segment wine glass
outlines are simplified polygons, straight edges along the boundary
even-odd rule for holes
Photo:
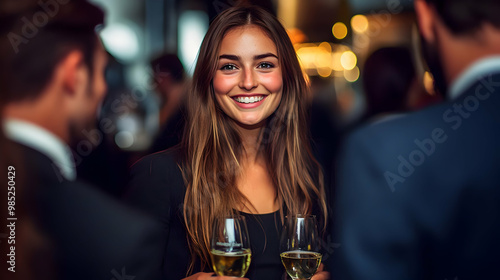
[[[294,280],[309,280],[316,272],[321,262],[322,256],[319,252],[320,246],[320,240],[318,234],[316,219],[314,215],[296,215],[292,216],[286,216],[284,226],[281,237],[280,244],[281,254],[280,254],[282,262],[289,276]]]
[[[250,244],[246,222],[244,216],[236,215],[234,216],[219,218],[214,221],[213,232],[211,239],[211,250],[210,254],[214,271],[217,275],[222,276],[244,277],[250,265],[251,259],[251,253]]]

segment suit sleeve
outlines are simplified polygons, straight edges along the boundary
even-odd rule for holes
[[[137,280],[154,280],[160,277],[161,256],[162,252],[158,245],[163,242],[159,225],[147,217],[136,213],[113,199],[101,194],[92,187],[81,183],[66,182],[52,187],[42,194],[45,202],[39,215],[44,225],[44,232],[48,234],[54,243],[54,250],[57,254],[58,267],[61,279],[89,279],[104,280],[128,276],[133,277]]]
[[[172,212],[174,212],[176,207],[172,201],[172,189],[175,187],[171,185],[172,181],[169,177],[172,171],[171,168],[176,168],[175,164],[169,164],[164,157],[155,154],[142,159],[131,167],[129,182],[129,188],[125,198],[128,204],[148,215],[160,223],[162,231],[162,242],[157,246],[161,246],[164,253],[170,234],[170,225],[172,217]],[[165,256],[162,256],[161,261],[163,264]]]
[[[341,243],[331,263],[334,267],[332,278],[337,280],[350,279],[362,280],[419,279],[417,259],[418,251],[418,241],[415,234],[416,230],[412,222],[410,205],[407,201],[407,193],[392,189],[385,176],[385,172],[394,168],[394,163],[397,157],[388,152],[395,149],[387,147],[385,142],[381,141],[377,142],[377,138],[373,135],[365,134],[361,132],[348,139],[339,162],[338,177],[338,190],[336,194],[335,222],[336,239]],[[404,188],[410,188],[414,187],[405,184]]]

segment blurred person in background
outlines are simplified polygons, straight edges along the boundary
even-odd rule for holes
[[[416,87],[417,78],[411,52],[407,47],[385,47],[374,51],[367,59],[364,65],[363,76],[363,86],[365,94],[366,106],[366,112],[362,118],[362,122],[371,121],[381,118],[390,114],[396,114],[405,112],[409,109],[406,104],[410,91]]]
[[[132,276],[136,279],[157,279],[161,262],[154,262],[161,249],[150,246],[161,241],[156,223],[128,209],[77,180],[71,151],[84,137],[84,132],[93,129],[97,110],[106,89],[103,74],[106,65],[107,55],[95,31],[95,27],[103,22],[104,14],[100,9],[82,0],[64,1],[22,1],[2,1],[0,5],[1,20],[0,37],[3,83],[0,94],[3,105],[2,116],[3,133],[7,139],[2,144],[2,149],[9,149],[9,159],[2,157],[2,163],[15,167],[18,219],[16,223],[17,237],[16,249],[23,253],[27,251],[31,254],[17,263],[16,271],[35,271],[25,277],[69,279],[108,279],[128,276]],[[39,235],[43,238],[40,244],[49,246],[50,255],[42,252],[23,242]],[[39,270],[45,265],[54,269]],[[33,226],[26,225],[32,221]]]
[[[6,223],[0,231],[0,251],[2,255],[2,261],[0,265],[0,279],[22,280],[41,279],[53,280],[57,279],[53,262],[53,257],[50,242],[43,236],[26,210],[28,205],[30,193],[19,187],[23,184],[21,178],[16,177],[16,173],[22,172],[22,167],[12,151],[11,143],[6,139],[2,129],[0,129],[0,169],[5,175],[5,182],[4,187],[0,188],[0,203],[4,207],[0,213],[0,220]],[[0,41],[0,92],[6,92],[8,88],[8,68],[5,54],[9,52],[11,44],[3,37]],[[0,34],[4,35],[8,27],[9,16],[0,8]],[[0,124],[2,119],[5,98],[0,98]],[[13,220],[8,219],[16,218],[15,227],[9,226]],[[44,261],[42,265],[41,258]]]
[[[47,280],[53,280],[60,279],[56,270],[54,251],[50,240],[40,229],[36,223],[33,216],[29,211],[29,206],[33,201],[33,194],[24,185],[23,179],[17,175],[24,173],[23,167],[12,148],[14,148],[5,136],[0,128],[0,168],[5,174],[6,182],[4,187],[0,189],[0,203],[6,208],[1,210],[0,219],[6,221],[5,229],[0,231],[0,251],[5,259],[0,266],[0,279],[19,280],[30,280],[34,279]],[[14,227],[12,227],[12,221],[14,221]],[[17,220],[9,220],[13,218]]]
[[[4,132],[0,128],[0,168],[5,174],[5,185],[0,190],[0,202],[5,208],[1,210],[0,219],[6,223],[0,233],[0,251],[4,258],[0,266],[0,279],[24,280],[39,279],[53,280],[58,279],[54,262],[54,257],[51,242],[40,229],[29,212],[29,206],[33,199],[33,193],[26,189],[24,180],[17,175],[24,172],[21,162],[14,150],[14,146],[5,136]],[[7,6],[10,2],[4,2],[5,6],[0,6],[0,59],[0,93],[0,120],[1,124],[3,119],[3,112],[6,100],[3,94],[9,91],[9,77],[11,72],[8,61],[12,48],[12,44],[5,35],[10,31],[12,16],[8,9],[17,7],[15,5]]]
[[[88,133],[89,142],[86,143],[93,148],[81,154],[78,159],[74,160],[79,162],[76,167],[79,179],[92,185],[112,196],[118,198],[122,196],[127,182],[127,175],[130,164],[137,160],[136,156],[134,152],[127,151],[117,146],[116,141],[116,134],[120,131],[119,120],[123,121],[123,115],[118,114],[128,110],[128,106],[139,106],[130,95],[125,85],[124,65],[115,59],[112,55],[108,53],[108,59],[105,74],[107,89],[101,105],[97,119],[95,121],[95,129]]]
[[[356,126],[371,122],[382,120],[388,117],[424,108],[424,107],[441,101],[438,95],[430,95],[426,93],[417,75],[412,53],[408,47],[401,46],[379,48],[369,56],[364,65],[363,76],[363,86],[365,94],[366,108],[365,112]]]
[[[441,104],[388,121],[367,126],[357,131],[347,140],[340,165],[335,222],[340,245],[334,264],[332,279],[380,280],[397,279],[498,279],[498,268],[500,264],[500,173],[498,169],[500,161],[500,44],[500,2],[496,0],[414,0],[424,56],[435,81],[436,90],[445,94],[448,100]]]
[[[339,112],[336,98],[335,89],[330,79],[326,79],[318,76],[311,76],[310,81],[312,96],[312,101],[309,114],[310,118],[308,125],[310,133],[310,138],[312,150],[315,157],[321,165],[325,173],[325,186],[330,186],[334,178],[331,178],[333,167],[337,156],[341,130],[338,124],[339,122],[337,113]],[[324,188],[328,198],[332,188]]]
[[[159,130],[150,149],[151,153],[167,149],[176,145],[180,142],[184,125],[184,107],[186,86],[184,69],[180,60],[175,54],[164,54],[151,61],[151,66],[153,71],[154,79],[160,103],[159,122]]]

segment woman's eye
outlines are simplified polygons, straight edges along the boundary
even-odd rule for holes
[[[221,70],[226,70],[228,71],[235,70],[238,68],[234,65],[230,64],[225,64],[227,65],[223,65],[220,69]]]
[[[262,63],[260,63],[258,67],[259,68],[269,69],[274,68],[274,65],[270,63],[264,62]]]

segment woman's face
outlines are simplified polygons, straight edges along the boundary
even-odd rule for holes
[[[213,81],[213,85],[217,101],[224,112],[239,124],[245,126],[262,126],[265,121],[277,108],[281,100],[283,83],[282,74],[278,59],[276,46],[263,30],[253,25],[249,25],[231,29],[223,38],[219,52],[217,69]]]

